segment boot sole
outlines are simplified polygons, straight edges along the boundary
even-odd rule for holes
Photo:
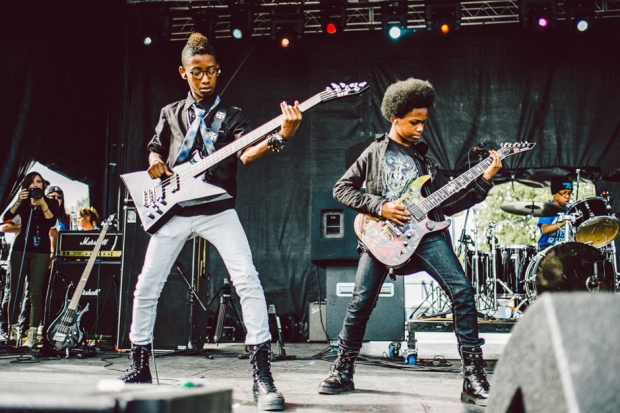
[[[462,392],[461,395],[461,400],[463,403],[474,404],[480,406],[486,407],[487,405],[488,399],[481,399],[464,392]]]
[[[319,386],[318,391],[319,394],[339,394],[350,391],[354,390],[354,383],[345,386],[341,388],[337,389],[326,387]]]
[[[277,399],[266,401],[260,401],[258,395],[254,394],[254,401],[257,406],[260,410],[269,411],[277,411],[285,409],[285,399]]]

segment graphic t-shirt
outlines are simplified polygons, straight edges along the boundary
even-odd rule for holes
[[[555,215],[556,216],[544,217],[540,217],[537,224],[541,235],[538,244],[539,247],[543,247],[556,244],[565,240],[565,226],[554,232],[550,234],[546,235],[542,233],[542,228],[541,228],[543,224],[549,225],[557,223],[559,216]],[[550,201],[547,203],[551,204],[552,202]],[[569,209],[565,207],[566,211]]]
[[[382,189],[383,197],[389,201],[393,201],[401,197],[406,190],[420,175],[419,166],[414,157],[415,150],[413,146],[404,146],[390,139],[385,155],[382,176]]]

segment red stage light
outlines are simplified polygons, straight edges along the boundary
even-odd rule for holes
[[[326,33],[332,35],[337,33],[338,29],[336,24],[332,22],[330,22],[326,24],[325,29]]]

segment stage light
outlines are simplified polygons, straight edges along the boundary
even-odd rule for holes
[[[325,27],[324,31],[328,34],[333,35],[337,33],[338,31],[338,27],[336,23],[329,21],[325,26]]]
[[[284,49],[292,49],[298,41],[300,41],[303,33],[304,23],[304,18],[299,6],[295,6],[291,7],[276,7],[271,10],[271,26],[270,35],[273,40],[277,41],[280,47]]]
[[[169,18],[165,15],[165,11],[158,11],[151,14],[141,17],[139,21],[139,40],[144,47],[153,48],[157,47],[160,44],[169,39]]]
[[[336,35],[344,31],[346,24],[346,0],[321,0],[321,19],[322,31],[330,35]]]
[[[215,27],[217,19],[217,16],[214,9],[194,9],[192,12],[192,19],[194,26],[194,31],[203,34],[210,41],[214,40],[215,36]]]
[[[241,40],[246,37],[250,37],[252,32],[252,19],[253,15],[252,10],[252,0],[236,0],[231,4],[229,5],[230,17],[230,26],[229,28],[232,39]]]
[[[595,6],[593,0],[570,0],[565,3],[566,13],[566,21],[579,33],[583,33],[589,30],[592,26],[595,16]]]
[[[392,39],[396,40],[400,38],[403,33],[403,28],[399,22],[394,22],[396,23],[392,23],[388,24],[387,32],[389,37]]]
[[[407,27],[407,6],[406,1],[396,1],[392,0],[382,7],[382,15],[381,17],[383,30],[387,37],[393,40],[397,40],[404,35]]]
[[[523,27],[537,31],[545,31],[557,23],[557,4],[556,0],[520,0],[519,4],[520,12],[520,17]]]
[[[425,6],[425,19],[427,30],[446,36],[460,28],[461,18],[460,3],[446,3],[435,0],[427,2]]]
[[[300,36],[295,29],[291,26],[285,25],[278,31],[276,35],[276,39],[280,47],[284,49],[292,49],[295,45]]]

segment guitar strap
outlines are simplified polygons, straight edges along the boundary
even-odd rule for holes
[[[209,155],[215,151],[214,144],[217,140],[219,131],[224,120],[226,116],[227,109],[219,105],[215,114],[211,127],[207,127],[207,132],[208,136],[203,138],[203,143],[206,150]]]
[[[207,126],[207,132],[208,136],[203,138],[203,143],[204,147],[209,155],[215,151],[214,143],[215,143],[218,137],[219,131],[226,116],[227,109],[220,105],[217,109],[212,123],[210,128]],[[219,164],[219,163],[214,165],[207,170],[206,174],[213,175],[214,172]]]

